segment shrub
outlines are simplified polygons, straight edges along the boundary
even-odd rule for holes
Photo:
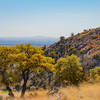
[[[55,78],[57,83],[64,84],[70,84],[77,85],[82,81],[83,81],[84,78],[83,77],[84,74],[83,74],[81,65],[80,65],[78,57],[74,55],[70,55],[72,56],[68,56],[65,58],[61,58],[58,60],[56,66],[55,64],[56,71]]]
[[[97,67],[93,69],[90,69],[90,79],[95,80],[100,80],[100,67]]]

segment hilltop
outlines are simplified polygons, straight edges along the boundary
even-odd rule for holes
[[[99,53],[100,55],[100,27],[98,28],[91,29],[87,30],[84,30],[84,32],[76,34],[77,35],[71,34],[71,37],[65,38],[62,36],[59,41],[49,46],[46,50],[45,54],[54,58],[57,59],[61,57],[63,57],[67,55],[76,54],[79,58],[80,56],[80,63],[81,61],[82,65],[86,65],[90,67],[92,67],[99,66],[100,64],[99,62],[100,58]]]

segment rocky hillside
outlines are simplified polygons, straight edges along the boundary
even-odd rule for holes
[[[80,60],[83,65],[84,65],[84,64],[89,66],[91,65],[92,67],[97,66],[99,66],[100,64],[99,65],[100,55],[99,57],[100,51],[100,27],[98,28],[86,30],[84,30],[84,32],[76,34],[77,35],[72,34],[71,37],[70,37],[66,39],[63,37],[60,38],[60,41],[57,42],[53,44],[47,48],[45,54],[54,58],[57,60],[58,58],[63,57],[66,55],[76,54],[79,58],[80,57],[81,60]]]

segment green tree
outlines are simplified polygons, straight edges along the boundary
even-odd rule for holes
[[[63,36],[61,36],[60,39],[60,41],[65,41],[65,37]]]
[[[69,56],[65,57],[67,58],[60,58],[57,62],[55,66],[56,70],[55,75],[56,82],[57,82],[61,84],[71,84],[78,85],[79,82],[81,82],[83,77],[82,68],[79,62],[79,58],[78,60],[77,56],[73,55]]]

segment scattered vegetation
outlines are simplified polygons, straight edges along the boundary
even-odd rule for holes
[[[72,34],[69,38],[65,39],[65,37],[60,37],[60,41],[54,44],[49,47],[43,46],[45,47],[38,48],[30,44],[10,46],[0,46],[0,82],[1,90],[2,92],[5,88],[6,93],[8,93],[10,100],[13,96],[15,98],[17,91],[19,96],[19,94],[20,90],[21,92],[20,96],[22,97],[27,96],[28,91],[29,92],[28,96],[36,98],[35,97],[35,95],[38,95],[37,91],[43,91],[42,96],[40,96],[40,99],[43,95],[45,99],[43,100],[48,100],[49,95],[48,96],[44,96],[43,93],[52,95],[53,96],[52,100],[55,100],[54,96],[61,99],[62,100],[73,100],[68,95],[64,95],[66,90],[65,89],[70,86],[72,89],[72,85],[74,90],[78,92],[78,88],[77,90],[76,87],[79,88],[80,84],[85,83],[89,83],[99,82],[100,80],[100,52],[99,42],[100,32],[99,28],[96,29],[86,30],[84,30],[84,32],[77,35]],[[79,100],[80,100],[85,97],[81,95]],[[0,96],[0,100],[4,99],[2,98],[4,97]],[[33,94],[33,92],[34,91],[37,93]],[[50,92],[48,94],[48,89]],[[74,100],[77,97],[75,96]],[[90,100],[88,99],[83,99],[86,100]]]

